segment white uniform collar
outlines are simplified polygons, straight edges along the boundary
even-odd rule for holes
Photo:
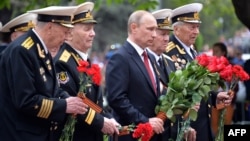
[[[147,48],[148,51],[152,54],[153,54],[156,60],[157,61],[162,57],[158,55],[149,48]]]
[[[48,50],[45,44],[37,32],[33,29],[32,30],[36,36],[37,36],[41,43],[44,49],[46,54],[48,54]]]
[[[176,36],[175,35],[176,38],[181,44],[184,48],[191,58],[193,58],[193,56],[190,50],[192,49],[191,45],[190,47],[186,45]]]
[[[88,54],[86,53],[84,53],[74,48],[73,48],[80,56],[83,60],[87,61],[88,57]]]

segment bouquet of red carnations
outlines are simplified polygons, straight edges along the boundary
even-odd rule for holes
[[[86,97],[85,96],[86,88],[92,85],[92,84],[99,85],[100,85],[101,81],[101,72],[100,68],[97,64],[93,64],[91,65],[86,61],[81,60],[79,61],[79,65],[77,68],[79,72],[80,76],[80,87],[78,93],[78,97],[82,98],[83,102],[93,109],[98,113],[99,113],[102,111],[101,107],[100,107],[94,103],[89,99]],[[75,128],[75,125],[77,121],[76,119],[76,115],[69,115],[63,129],[62,134],[60,137],[59,141],[69,141],[73,140],[73,136]]]

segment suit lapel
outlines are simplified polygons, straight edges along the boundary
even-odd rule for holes
[[[183,54],[184,58],[189,62],[193,60],[193,58],[189,55],[185,49],[184,49],[186,53],[187,54]]]
[[[161,75],[159,71],[158,70],[157,65],[159,67],[157,63],[156,64],[156,59],[155,58],[152,54],[147,51],[149,58],[150,61],[152,65],[154,72],[152,73],[154,73],[157,86],[157,96],[161,95],[160,94],[160,90],[159,86],[161,85],[159,85],[160,81],[160,77],[161,79],[160,75]]]
[[[84,58],[81,58],[79,54],[70,46],[67,44],[66,43],[66,47],[65,47],[68,52],[70,53],[73,58],[73,59],[77,65],[78,67],[79,65],[79,61],[83,59]]]
[[[141,71],[142,73],[145,77],[147,81],[153,92],[154,92],[154,89],[152,83],[151,85],[151,81],[146,69],[143,62],[141,58],[141,56],[139,56],[139,55],[133,47],[134,46],[130,45],[127,41],[125,45],[125,46],[128,50],[129,54],[130,54],[132,59]]]
[[[164,64],[165,71],[168,76],[169,76],[171,72],[175,71],[175,67],[173,62],[170,60],[164,57],[162,57],[164,62],[163,64]]]
[[[51,76],[54,76],[54,68],[53,64],[52,59],[49,53],[47,54],[45,54],[45,52],[43,48],[41,47],[39,43],[37,43],[36,48],[37,46],[37,51],[40,59],[41,59],[42,64],[46,71],[47,70]]]
[[[176,38],[175,36],[172,36],[173,41],[176,45],[177,49],[180,50],[184,51],[184,53],[182,55],[186,61],[187,60],[189,62],[193,60],[191,56],[189,56],[189,55],[182,45]]]
[[[158,69],[160,73],[160,79],[165,86],[167,85],[168,81],[168,71],[166,69],[168,68],[164,65],[166,64],[163,64],[164,68],[165,69],[160,68],[157,64],[158,68]]]
[[[58,85],[58,81],[57,81],[55,69],[51,54],[49,52],[46,54],[45,55],[45,51],[43,47],[41,47],[41,46],[38,42],[41,42],[39,41],[38,40],[36,45],[38,55],[42,63],[41,65],[42,65],[45,71],[49,73],[53,79],[53,84],[54,90],[53,94],[57,94],[56,93],[55,91],[57,90]]]
[[[156,63],[155,61],[154,65],[154,69],[157,75],[157,79],[156,77],[157,83],[157,92],[158,92],[157,96],[160,96],[162,94],[160,89],[160,85],[167,86],[167,81],[168,83],[167,78],[168,77],[163,69],[157,64]]]

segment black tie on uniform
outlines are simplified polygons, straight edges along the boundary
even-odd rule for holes
[[[159,65],[162,70],[164,70],[164,67],[162,58],[159,58],[158,61]]]
[[[190,51],[192,55],[192,58],[195,59],[196,55],[196,54],[192,48],[190,48]]]

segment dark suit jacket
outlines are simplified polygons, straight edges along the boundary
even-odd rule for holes
[[[6,45],[0,45],[0,53],[7,47],[7,43]]]
[[[113,108],[115,117],[121,125],[137,124],[142,123],[148,122],[150,117],[155,117],[156,115],[154,110],[157,103],[158,96],[155,93],[148,74],[143,62],[141,58],[138,54],[134,48],[130,43],[126,42],[122,47],[118,49],[110,59],[107,65],[106,72],[106,78],[107,98],[110,106]],[[131,135],[127,136],[118,137],[120,141],[132,141],[134,140]],[[150,59],[155,59],[149,53]],[[157,140],[157,136],[156,136],[151,140]]]
[[[65,91],[59,91],[51,55],[44,52],[43,44],[41,42],[31,29],[25,34],[13,42],[6,48],[1,56],[0,65],[0,119],[1,123],[0,132],[0,138],[4,141],[25,141],[29,140],[40,141],[50,141],[52,137],[54,130],[56,130],[58,122],[62,122],[65,116],[66,106],[66,101],[59,98],[64,98],[69,96]]]
[[[161,82],[163,82],[167,87],[169,80],[169,75],[176,70],[174,64],[172,60],[169,59],[171,58],[167,58],[166,55],[162,55],[162,60],[161,58],[162,63],[162,67],[161,68],[158,64],[157,66],[160,73],[160,78]]]
[[[191,127],[192,127],[196,130],[197,134],[197,141],[210,141],[214,140],[214,136],[211,129],[211,107],[215,105],[216,97],[217,93],[215,92],[211,92],[208,101],[201,101],[200,109],[199,109],[198,113],[198,117],[196,121],[191,123]],[[187,63],[188,62],[193,60],[188,54],[180,42],[176,39],[174,35],[173,34],[170,38],[170,40],[165,53],[173,59],[174,61],[176,69],[180,69],[184,68]],[[176,134],[177,134],[177,126],[175,123],[175,126],[173,126],[171,131],[173,135]],[[179,120],[181,121],[180,117]]]
[[[68,92],[70,95],[75,96],[77,95],[79,88],[79,84],[80,80],[79,77],[79,73],[77,69],[79,59],[82,59],[78,53],[69,45],[65,42],[60,49],[58,53],[54,58],[55,62],[56,69],[58,81],[60,83],[60,87]],[[73,141],[78,141],[85,139],[83,140],[96,141],[102,141],[103,139],[103,134],[101,131],[104,121],[104,116],[111,118],[111,114],[105,113],[99,114],[91,112],[89,109],[87,113],[83,115],[78,117],[78,121],[76,124]],[[100,91],[99,86],[92,84],[92,86],[88,88],[87,93],[86,91],[86,96],[101,107],[103,107],[103,99],[102,94]],[[86,118],[93,113],[92,118]]]
[[[161,61],[162,67],[160,67],[158,63],[154,66],[156,71],[156,73],[160,81],[158,82],[162,84],[163,88],[161,91],[159,87],[158,88],[158,93],[160,93],[160,95],[165,95],[167,92],[167,88],[169,80],[169,75],[173,72],[175,71],[174,63],[172,62],[171,58],[170,58],[164,54],[164,55],[160,56],[162,57]],[[164,141],[168,141],[173,135],[171,135],[171,124],[170,120],[166,120],[164,124],[164,131],[161,135],[161,140]],[[155,56],[154,59],[157,63]],[[150,62],[154,63],[153,61]],[[158,86],[160,85],[159,83]]]

